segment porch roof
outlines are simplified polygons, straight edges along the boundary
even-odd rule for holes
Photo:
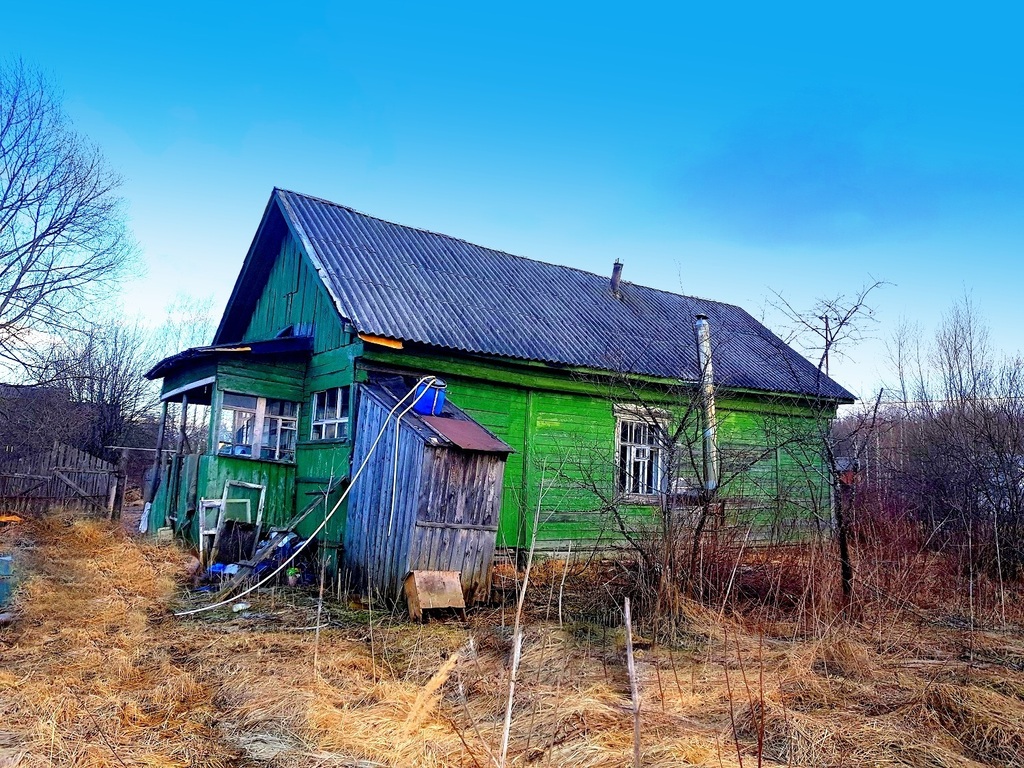
[[[291,357],[311,354],[313,347],[313,339],[309,336],[286,336],[272,339],[195,347],[190,348],[161,360],[146,373],[145,377],[150,380],[164,378],[193,369],[200,369],[207,363],[226,357],[254,356],[263,357],[270,356]]]

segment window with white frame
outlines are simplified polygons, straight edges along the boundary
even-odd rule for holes
[[[341,439],[348,437],[349,411],[349,387],[338,387],[312,394],[311,440],[315,441]]]
[[[297,431],[298,403],[288,401],[267,399],[262,424],[260,448],[260,458],[265,460],[294,461]]]
[[[619,494],[638,496],[648,496],[660,493],[665,489],[665,431],[662,421],[657,414],[648,412],[644,409],[620,406],[616,408],[617,423],[616,446],[616,489]]]
[[[297,432],[298,403],[235,393],[225,392],[222,397],[218,423],[217,454],[279,461],[294,461]]]

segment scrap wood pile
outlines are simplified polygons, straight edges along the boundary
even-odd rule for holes
[[[469,622],[409,626],[393,615],[352,611],[335,603],[327,606],[323,632],[310,631],[316,616],[314,599],[295,593],[269,593],[250,600],[252,609],[236,613],[227,608],[181,620],[170,611],[181,603],[189,556],[177,548],[148,545],[102,523],[51,519],[0,528],[0,548],[17,549],[24,573],[12,608],[18,619],[0,632],[0,766],[349,766],[493,766],[500,751],[510,652],[509,614],[498,610],[477,612]],[[882,634],[860,627],[809,640],[771,638],[731,619],[693,609],[690,639],[671,653],[662,646],[638,651],[643,765],[944,766],[1024,766],[1024,644],[1018,635],[973,633],[894,622]],[[623,766],[632,762],[632,720],[621,629],[565,624],[535,615],[529,619],[514,703],[508,764],[524,766]]]

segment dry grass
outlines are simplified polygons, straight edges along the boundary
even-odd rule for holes
[[[314,669],[313,600],[299,592],[266,593],[243,615],[220,610],[192,619],[175,619],[168,607],[180,603],[188,556],[174,547],[156,548],[103,524],[53,519],[0,528],[0,546],[16,547],[28,576],[17,597],[18,622],[0,633],[0,766],[350,766],[362,761],[389,766],[489,766],[498,750],[509,662],[511,615],[500,609],[477,611],[467,627],[455,622],[410,626],[389,615],[359,613],[331,604]],[[640,643],[637,662],[642,696],[644,766],[1024,766],[1024,641],[1015,632],[971,632],[871,603],[857,623],[837,623],[820,614],[809,623],[786,614],[799,600],[774,613],[686,606],[685,632],[672,647]],[[588,622],[557,624],[557,593],[563,581],[561,565],[550,563],[538,568],[513,714],[510,763],[519,766],[624,766],[632,759],[632,725],[621,628]],[[586,574],[574,573],[568,583],[586,586]],[[782,581],[766,580],[777,595]]]

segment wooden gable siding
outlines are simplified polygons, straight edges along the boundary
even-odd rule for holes
[[[629,392],[559,371],[512,363],[408,351],[399,352],[367,347],[363,352],[368,364],[380,364],[444,376],[453,402],[517,450],[507,459],[498,546],[528,547],[533,517],[541,501],[537,548],[550,551],[613,543],[619,537],[612,517],[602,510],[600,496],[587,487],[600,486],[610,494],[614,482],[616,402],[629,402]],[[722,494],[736,502],[729,507],[744,514],[743,522],[765,527],[784,514],[799,515],[811,504],[822,504],[823,484],[814,487],[814,466],[820,466],[820,456],[806,454],[822,422],[811,407],[792,398],[764,398],[735,394],[718,400],[719,444],[737,456],[757,456],[754,465],[730,478]],[[665,393],[657,404],[678,409],[678,400]],[[626,511],[643,518],[642,506]],[[789,436],[778,436],[778,430],[786,430]]]
[[[333,303],[319,276],[301,247],[292,236],[286,235],[283,240],[262,292],[257,300],[244,335],[243,340],[257,340],[271,338],[290,325],[309,324],[313,326],[314,354],[336,349],[347,342],[347,333]]]

